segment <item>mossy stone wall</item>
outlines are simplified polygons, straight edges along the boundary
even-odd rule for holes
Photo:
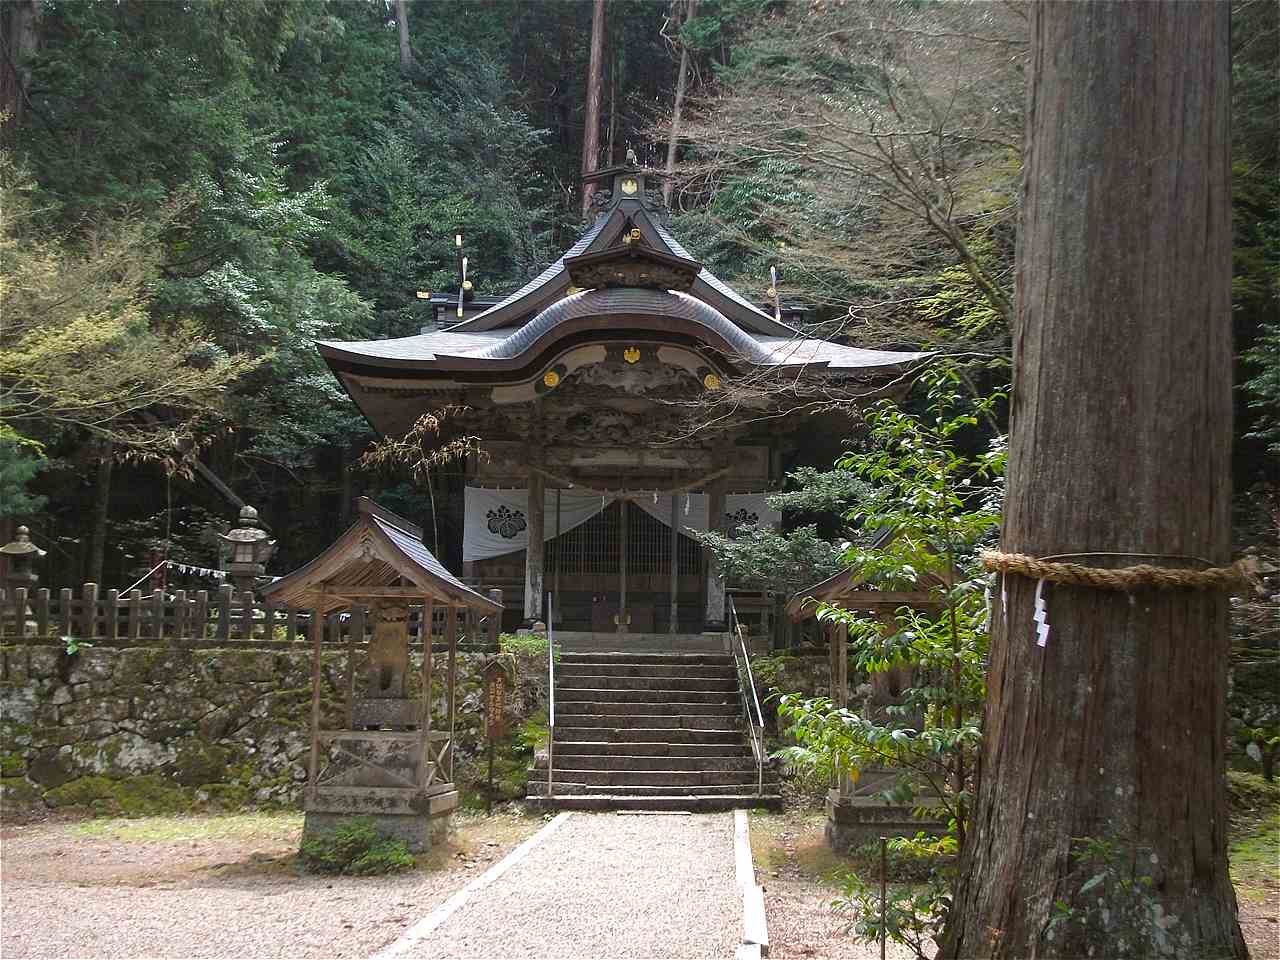
[[[59,646],[0,645],[0,809],[8,816],[38,814],[50,808],[74,806],[127,815],[298,805],[305,782],[309,751],[311,651],[299,645],[278,650],[125,648],[92,648],[68,657]],[[459,773],[473,769],[484,748],[482,671],[486,655],[458,654],[457,760]],[[322,657],[322,724],[331,728],[345,722],[345,653],[333,649]],[[536,663],[520,663],[507,708],[516,725],[536,708],[540,689]],[[437,655],[437,716],[443,716],[443,656]]]

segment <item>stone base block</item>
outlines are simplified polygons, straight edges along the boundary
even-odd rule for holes
[[[841,853],[883,837],[911,837],[920,832],[940,834],[945,828],[944,823],[913,818],[910,806],[887,803],[879,799],[843,796],[833,789],[828,794],[826,804],[827,819],[825,829],[826,842],[832,850]]]
[[[424,813],[339,813],[311,810],[305,811],[303,839],[330,832],[340,825],[358,816],[370,818],[379,832],[404,842],[412,853],[423,853],[428,851],[447,834],[451,827],[451,815],[457,805],[458,793],[432,795],[429,811]]]

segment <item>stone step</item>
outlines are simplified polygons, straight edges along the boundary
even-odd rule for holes
[[[556,665],[574,665],[584,663],[615,664],[701,664],[719,666],[733,666],[734,658],[726,654],[684,654],[650,653],[631,654],[625,653],[585,653],[563,652]]]
[[[595,785],[561,779],[557,770],[552,786],[552,795],[590,794],[648,796],[681,795],[717,795],[752,794],[756,793],[754,777],[748,782],[746,778],[740,783],[690,785],[686,786],[665,784],[655,785],[621,785],[617,786]],[[547,781],[543,780],[529,782],[529,795],[545,794]],[[766,781],[764,790],[777,792],[777,786]]]
[[[742,743],[746,734],[740,729],[707,729],[680,727],[660,727],[568,726],[557,723],[555,730],[557,747],[562,739],[566,741],[580,741],[585,740],[623,742],[642,742],[665,741],[671,743],[688,743],[711,744]]]
[[[746,786],[756,784],[757,772],[754,765],[748,770],[711,770],[707,769],[689,770],[664,769],[660,770],[592,769],[562,769],[558,763],[553,773],[556,784],[577,784],[611,789],[617,787],[667,787],[684,789],[694,787],[718,788],[734,785]],[[765,784],[777,787],[778,779],[777,774],[767,769],[763,772]]]
[[[751,771],[753,776],[756,769],[755,762],[748,751],[728,756],[697,756],[659,755],[562,753],[558,745],[556,751],[556,766],[582,770],[666,771]],[[542,771],[545,780],[545,754],[541,754],[532,769]]]
[[[611,728],[621,731],[637,728],[656,730],[663,729],[714,730],[737,729],[741,726],[738,720],[738,713],[722,710],[715,714],[644,713],[640,714],[561,714],[557,705],[557,732],[561,726],[576,728]]]
[[[695,702],[675,701],[659,704],[639,702],[616,702],[585,700],[562,700],[557,696],[556,707],[557,719],[586,715],[597,716],[615,716],[619,718],[658,714],[671,715],[681,715],[722,716],[736,719],[740,714],[740,704],[737,698],[725,698],[723,702]]]
[[[555,670],[557,682],[574,679],[578,677],[605,675],[618,677],[671,678],[678,677],[692,677],[737,680],[736,669],[731,665],[673,663],[669,664],[620,662],[613,663],[593,661],[589,662],[558,663]]]
[[[674,757],[716,759],[750,756],[750,749],[743,740],[727,743],[673,742],[662,740],[643,742],[639,741],[561,740],[557,737],[555,744],[555,754],[557,758],[581,755],[600,757],[619,757],[624,756],[654,758]]]
[[[562,701],[625,703],[652,703],[657,704],[698,702],[702,703],[731,704],[740,704],[740,698],[736,690],[677,690],[657,688],[628,689],[624,688],[597,688],[574,685],[557,685],[556,696],[557,708]]]
[[[595,811],[617,810],[692,812],[712,812],[742,808],[749,809],[761,808],[775,811],[783,808],[780,794],[767,792],[762,796],[745,792],[736,794],[639,795],[631,794],[553,794],[550,798],[531,794],[527,799],[530,806],[541,809]]]
[[[684,691],[725,692],[737,692],[738,680],[734,677],[698,677],[694,676],[648,677],[619,675],[582,674],[571,677],[572,683],[565,685],[577,688]],[[560,695],[560,682],[557,678],[557,695]]]

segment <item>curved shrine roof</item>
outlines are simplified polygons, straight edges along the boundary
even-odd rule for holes
[[[632,183],[630,192],[615,189],[608,206],[570,249],[536,277],[485,311],[450,327],[401,338],[372,341],[320,341],[317,348],[371,421],[386,419],[390,398],[372,401],[364,390],[402,391],[403,403],[412,403],[413,391],[459,390],[480,383],[517,383],[540,374],[539,367],[575,344],[632,339],[675,343],[729,362],[758,367],[806,368],[849,376],[888,378],[930,354],[861,349],[806,336],[757,307],[698,263],[670,232],[655,203]],[[614,186],[624,186],[624,178],[644,176],[634,171],[619,171]],[[596,289],[574,291],[573,276]],[[662,289],[677,283],[688,284],[680,290]]]

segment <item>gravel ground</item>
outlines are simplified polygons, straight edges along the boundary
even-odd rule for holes
[[[364,957],[398,936],[406,926],[442,902],[538,828],[543,821],[516,817],[464,820],[452,844],[433,853],[429,868],[383,878],[324,878],[299,875],[289,861],[298,844],[298,818],[284,822],[274,831],[250,830],[248,836],[210,835],[207,824],[193,820],[189,838],[166,827],[159,836],[137,836],[146,820],[112,831],[67,824],[6,828],[0,838],[0,952],[4,958],[85,957],[117,958]]]
[[[672,815],[575,814],[523,860],[454,914],[408,956],[419,958],[637,958],[732,958],[742,931],[741,898],[735,884],[732,814]]]

